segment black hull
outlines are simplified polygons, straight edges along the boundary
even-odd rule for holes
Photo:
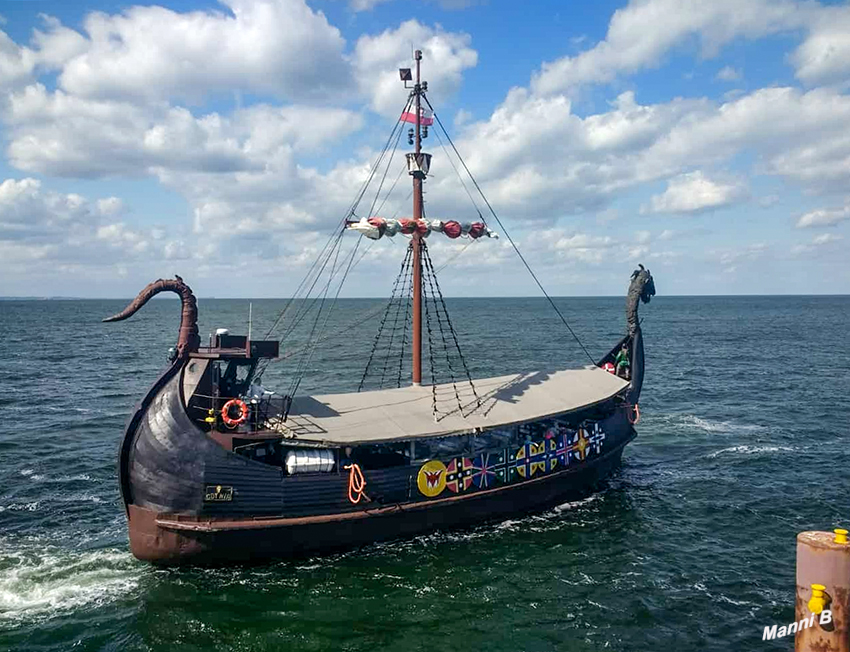
[[[436,530],[468,526],[539,511],[588,494],[619,465],[624,447],[637,435],[631,421],[644,377],[643,342],[639,328],[632,340],[632,381],[620,395],[564,419],[590,423],[604,437],[573,460],[567,452],[564,464],[539,467],[485,486],[456,486],[426,497],[417,482],[421,462],[378,468],[363,467],[369,499],[353,505],[349,498],[349,474],[337,466],[333,472],[287,475],[281,467],[256,461],[228,450],[190,419],[182,392],[185,361],[176,363],[155,383],[130,420],[119,454],[119,476],[128,518],[131,551],[139,559],[161,564],[220,563],[293,557],[366,545],[374,542],[417,535]],[[210,487],[232,487],[231,499],[209,500]],[[542,422],[528,422],[537,428]]]
[[[201,519],[163,515],[151,510],[130,507],[131,550],[137,558],[161,564],[220,564],[236,562],[246,563],[285,558],[293,558],[354,548],[378,542],[409,537],[436,531],[461,528],[541,511],[589,495],[620,463],[624,444],[588,465],[515,485],[469,495],[349,513],[285,519]]]
[[[627,403],[612,402],[607,416],[599,421],[606,434],[605,447],[599,454],[561,469],[490,489],[443,495],[429,499],[416,491],[417,464],[364,471],[370,503],[352,504],[348,497],[348,472],[337,472],[286,476],[281,468],[257,462],[228,451],[197,427],[186,414],[179,363],[162,376],[131,420],[121,452],[122,491],[127,506],[131,549],[137,558],[158,563],[215,563],[291,557],[356,546],[443,529],[461,527],[544,509],[587,494],[619,464],[624,447],[636,434],[629,418],[631,412]],[[205,488],[219,485],[236,487],[236,498],[229,502],[204,502]]]

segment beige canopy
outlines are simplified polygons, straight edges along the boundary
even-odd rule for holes
[[[628,387],[628,382],[594,366],[589,366],[582,369],[532,372],[475,380],[474,385],[481,402],[479,406],[468,382],[458,382],[456,386],[463,408],[459,410],[454,385],[417,386],[357,393],[321,395],[295,398],[286,424],[276,423],[274,428],[299,439],[338,445],[373,443],[471,433],[563,414],[607,400]],[[433,391],[436,391],[437,415],[434,410]]]

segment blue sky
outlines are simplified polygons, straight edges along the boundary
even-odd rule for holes
[[[637,262],[651,267],[662,294],[850,293],[850,269],[844,253],[850,233],[850,6],[847,2],[650,0],[586,3],[453,0],[268,0],[182,1],[151,5],[31,0],[3,3],[0,42],[0,295],[130,296],[151,279],[180,273],[201,295],[271,297],[291,294],[355,194],[406,99],[395,70],[408,64],[412,46],[424,50],[423,72],[439,114],[494,206],[554,295],[621,294]],[[452,295],[535,295],[536,288],[503,238],[470,246],[434,236],[431,246],[436,265],[453,260],[441,276],[445,292]],[[425,202],[430,217],[465,221],[478,217],[434,137],[425,144],[435,154]],[[342,291],[344,296],[381,296],[389,293],[403,248],[385,239],[371,245]],[[406,175],[388,200],[384,217],[410,215]]]

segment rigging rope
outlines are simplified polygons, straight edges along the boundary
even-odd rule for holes
[[[390,337],[381,373],[381,377],[379,387],[383,388],[390,358],[393,348],[393,344],[398,327],[398,323],[402,305],[408,302],[410,294],[410,285],[412,285],[412,257],[410,256],[411,248],[406,255],[406,260],[408,264],[405,270],[405,275],[402,283],[401,292],[397,304],[392,326],[390,332]],[[405,355],[405,348],[402,342],[399,352],[399,356],[402,360]],[[397,387],[401,386],[399,381]]]
[[[287,395],[293,397],[300,383],[309,361],[312,357],[312,353],[315,347],[314,340],[314,335],[324,308],[324,300],[326,299],[333,277],[331,272],[325,285],[321,300],[317,296],[317,301],[321,301],[317,311],[315,319],[309,335],[307,339],[308,345],[307,349],[300,362]],[[336,267],[341,247],[337,247],[335,250],[332,272]],[[360,243],[358,238],[357,244]]]
[[[317,343],[321,343],[329,339],[349,332],[353,328],[361,325],[369,321],[380,314],[386,308],[382,305],[375,309],[365,311],[365,316],[361,317],[350,324],[346,324],[344,327],[326,334],[317,340]],[[306,344],[304,346],[294,349],[274,359],[264,359],[264,361],[269,360],[273,363],[277,363],[295,356],[307,349]]]
[[[407,165],[405,161],[400,168],[399,172],[389,190],[375,212],[371,216],[378,216],[395,188],[403,173],[407,170]]]
[[[462,186],[479,215],[482,214],[473,196],[469,190],[451,156],[444,144],[442,139],[439,134],[439,130],[434,132],[447,159],[450,163],[458,178]]]
[[[401,116],[408,111],[413,100],[412,96],[407,98],[404,108],[396,122],[376,161],[353,201],[340,222],[332,231],[327,242],[292,295],[267,332],[264,338],[268,339],[277,327],[304,286],[312,275],[315,268],[324,257],[326,263],[333,251],[328,252],[328,247],[343,235],[345,227],[345,222],[352,216],[367,190],[382,162],[394,138],[396,139],[396,147],[403,129]],[[304,299],[308,299],[317,280],[314,280]],[[287,334],[291,334],[292,328]],[[282,339],[286,339],[285,335]]]
[[[435,310],[437,315],[443,347],[458,407],[462,416],[464,416],[462,403],[456,383],[456,379],[447,342],[442,320],[440,316],[440,307],[442,311],[456,350],[462,364],[468,382],[476,399],[476,408],[481,407],[481,401],[474,386],[468,366],[462,352],[456,332],[451,322],[445,302],[439,284],[427,246],[423,240],[420,244],[423,257],[425,276],[431,291],[431,296],[435,303]]]
[[[397,387],[401,387],[404,362],[406,358],[407,342],[407,337],[412,327],[412,320],[411,311],[413,283],[412,272],[412,258],[411,256],[410,272],[407,278],[407,288],[403,295],[407,297],[403,302],[405,306],[405,312],[404,321],[402,325],[402,338],[398,362],[397,375]],[[408,246],[408,256],[412,254],[413,247],[411,242]]]
[[[362,391],[369,373],[370,369],[379,345],[388,316],[395,300],[400,281],[404,278],[406,283],[407,276],[411,261],[411,253],[412,249],[408,247],[408,250],[403,261],[398,275],[394,283],[391,297],[387,305],[377,331],[373,344],[372,349],[357,391]],[[382,373],[381,386],[383,386],[384,374],[389,356],[391,350],[388,349],[385,359],[384,370]],[[398,313],[400,309],[400,305],[396,312]]]
[[[346,269],[341,278],[331,305],[327,311],[326,316],[319,333],[323,333],[326,327],[337,301],[343,285],[348,275],[360,244],[362,240],[362,235],[356,241],[349,258]],[[290,398],[294,396],[298,389],[309,364],[315,351],[318,347],[318,339],[314,340],[313,335],[317,323],[321,314],[321,308],[320,308],[309,339],[312,343],[305,358],[303,365],[300,368],[294,385],[289,393]],[[326,286],[325,293],[325,297],[333,279],[333,275],[331,275]],[[336,257],[335,259],[334,266],[336,265]]]
[[[447,260],[438,268],[436,269],[435,273],[439,273],[452,264],[456,260],[471,246],[480,241],[477,239],[469,239],[469,241],[459,250]]]
[[[369,210],[367,217],[370,217],[374,215],[374,209],[379,197],[396,152],[404,129],[399,129],[394,145],[380,182]]]
[[[350,470],[348,486],[348,499],[353,504],[358,504],[362,498],[366,502],[370,502],[370,498],[365,493],[366,480],[360,466],[356,462],[342,467],[346,470]]]
[[[439,126],[467,174],[484,202],[513,248],[541,291],[557,314],[569,332],[587,356],[591,363],[595,365],[595,361],[576,334],[560,310],[545,289],[500,219],[461,156],[439,117],[424,92],[421,96],[427,104]]]
[[[438,421],[438,415],[436,389],[435,364],[433,354],[432,331],[428,297],[427,287],[423,284],[422,289],[422,303],[425,309],[427,335],[429,366],[431,378],[432,402],[432,413],[435,421]],[[420,250],[424,246],[424,242],[420,242]]]

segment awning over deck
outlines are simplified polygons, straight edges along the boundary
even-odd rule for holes
[[[484,430],[562,414],[605,401],[626,388],[628,382],[594,366],[581,369],[545,372],[541,371],[474,380],[475,388],[482,404],[478,406],[468,382],[457,382],[457,388],[463,407],[462,416],[455,397],[455,389],[451,383],[436,386],[438,413],[435,420],[431,386],[410,387],[355,393],[296,397],[284,428],[287,433],[300,439],[343,445],[433,437]]]

